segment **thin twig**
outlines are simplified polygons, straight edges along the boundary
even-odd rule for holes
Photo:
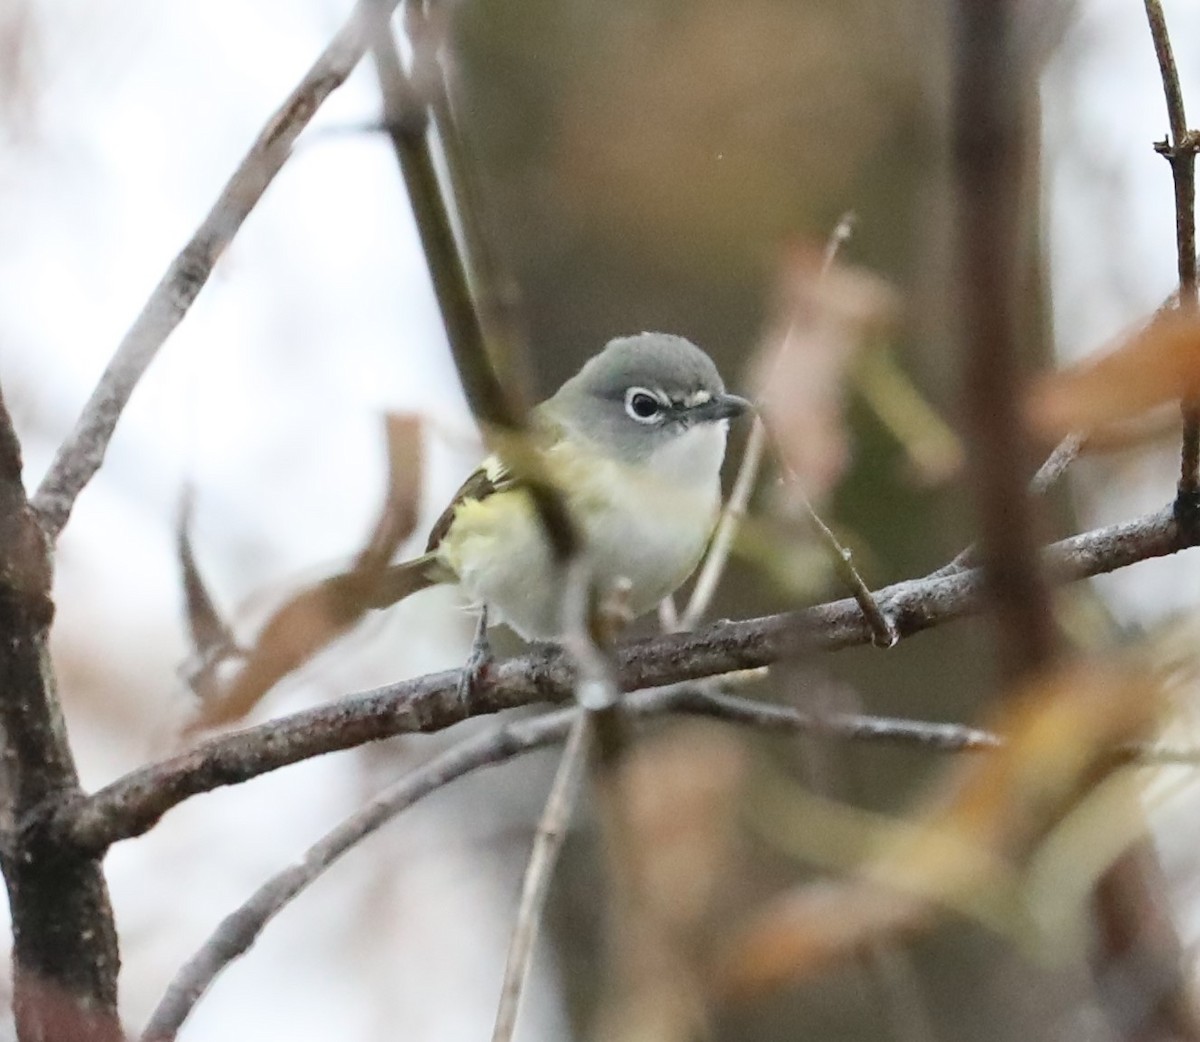
[[[191,239],[174,259],[115,352],[67,439],[62,444],[31,501],[47,534],[53,541],[65,526],[76,499],[100,467],[118,421],[134,389],[171,332],[178,326],[206,283],[220,257],[291,153],[292,146],[325,99],[342,84],[366,51],[364,24],[370,10],[381,7],[392,10],[396,0],[360,0],[343,26],[260,133]]]
[[[1081,434],[1070,434],[1061,441],[1034,474],[1029,486],[1031,494],[1038,496],[1047,494],[1061,478],[1078,457],[1086,439]],[[934,574],[945,575],[976,566],[978,562],[978,544],[972,543],[963,550],[950,562]]]
[[[524,876],[516,923],[508,948],[500,997],[492,1037],[493,1042],[510,1042],[514,1034],[519,1005],[531,964],[551,882],[564,842],[582,777],[586,768],[592,733],[593,714],[585,710],[577,715],[573,723],[543,812],[539,822],[531,854]]]
[[[1082,449],[1085,439],[1081,434],[1071,434],[1063,439],[1037,470],[1030,482],[1030,491],[1032,495],[1039,496],[1046,495],[1057,483],[1078,457]]]
[[[724,508],[689,601],[675,628],[689,630],[695,628],[708,610],[726,568],[740,525],[746,514],[750,498],[753,492],[767,443],[767,433],[761,416],[756,412],[731,493]],[[846,212],[839,220],[827,241],[818,278],[823,279],[832,268],[841,247],[851,237],[855,218],[853,212]],[[788,339],[786,335],[772,363],[771,372],[773,376],[781,364]],[[837,552],[838,559],[847,564],[840,547]],[[859,585],[866,589],[860,578]]]
[[[66,841],[98,853],[117,841],[146,833],[167,811],[193,795],[240,782],[305,759],[400,734],[439,731],[467,718],[522,706],[568,700],[575,690],[571,662],[560,650],[547,648],[496,663],[465,703],[458,697],[459,671],[453,670],[415,678],[213,739],[169,760],[139,768],[72,806],[52,809],[50,824]],[[617,685],[626,692],[771,665],[801,649],[830,651],[871,643],[872,635],[855,600],[845,599],[793,612],[715,625],[694,633],[668,635],[617,645]],[[1179,527],[1169,506],[1157,513],[1071,537],[1046,548],[1043,556],[1049,578],[1061,584],[1111,572],[1149,558],[1167,556],[1196,544],[1196,537]],[[943,577],[909,580],[875,591],[875,599],[886,606],[902,638],[982,610],[981,574],[974,570]]]
[[[803,505],[819,535],[829,550],[838,576],[847,587],[858,604],[871,631],[873,645],[882,648],[891,648],[899,641],[900,635],[894,620],[881,606],[854,565],[851,551],[840,542],[834,533],[819,515],[808,498],[803,496]]]
[[[696,627],[707,612],[722,578],[741,524],[747,513],[750,498],[755,487],[767,439],[764,425],[760,416],[755,415],[732,489],[723,510],[698,577],[684,611],[671,630],[690,630]]]
[[[854,564],[851,551],[840,542],[832,530],[819,515],[806,494],[802,494],[804,506],[819,535],[831,553],[837,573],[861,608],[872,633],[872,641],[877,647],[890,648],[898,642],[899,636],[893,621],[881,608]],[[853,212],[847,212],[840,219],[829,239],[823,256],[820,278],[825,278],[832,268],[841,247],[851,236],[856,218]]]
[[[524,986],[527,981],[548,893],[593,744],[598,744],[602,761],[611,762],[619,752],[622,735],[620,697],[611,658],[593,635],[607,628],[607,622],[593,606],[591,571],[585,554],[580,556],[569,566],[563,609],[563,646],[575,664],[575,700],[583,711],[573,723],[538,828],[524,878],[513,934],[510,940],[492,1038],[494,1042],[511,1042]]]
[[[1174,187],[1176,227],[1177,263],[1180,287],[1178,299],[1180,308],[1195,309],[1198,303],[1195,215],[1195,159],[1199,142],[1196,133],[1188,129],[1183,95],[1169,34],[1160,0],[1145,0],[1145,8],[1162,80],[1171,137],[1155,143],[1154,148],[1170,162]],[[1183,401],[1182,408],[1184,424],[1177,506],[1181,522],[1194,525],[1200,517],[1200,405],[1194,401]]]

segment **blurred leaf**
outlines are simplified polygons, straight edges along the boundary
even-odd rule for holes
[[[705,1016],[700,978],[701,945],[717,899],[736,875],[736,814],[745,774],[745,749],[729,731],[689,722],[634,747],[603,791],[610,822],[614,920],[613,933],[617,977],[602,1008],[598,1037],[606,1042],[688,1042],[702,1032]]]
[[[1188,313],[1169,311],[1160,314],[1113,350],[1043,377],[1033,388],[1028,400],[1028,412],[1032,428],[1052,443],[1074,432],[1101,432],[1103,428],[1133,420],[1158,405],[1200,394],[1200,319]]]
[[[845,384],[852,363],[869,334],[879,330],[895,310],[895,295],[880,278],[864,271],[843,266],[824,269],[820,253],[799,249],[792,251],[783,264],[768,350],[760,357],[754,379],[764,419],[789,478],[798,481],[803,494],[816,502],[829,492],[845,468],[849,454],[844,414]]]
[[[947,480],[961,468],[964,457],[963,448],[956,434],[926,399],[914,382],[898,363],[893,351],[885,348],[865,353],[853,373],[856,388],[866,402],[903,448],[919,481],[928,484],[937,484]]]
[[[375,583],[402,542],[411,535],[416,525],[421,482],[422,456],[421,419],[410,415],[388,415],[385,422],[390,476],[383,507],[371,537],[348,570],[301,589],[276,610],[262,628],[241,669],[230,680],[227,686],[204,702],[189,732],[237,721],[250,712],[271,688],[353,627],[374,602]]]
[[[1107,842],[1095,843],[1085,858],[1077,837],[1070,846],[1078,856],[1073,860],[1059,856],[1042,863],[1036,896],[1025,887],[1026,874],[1057,829],[1079,812],[1079,821],[1103,820],[1089,800],[1108,800],[1114,789],[1098,786],[1106,778],[1112,747],[1140,738],[1154,722],[1160,705],[1160,684],[1152,671],[1127,662],[1067,669],[1031,685],[1010,701],[995,729],[1006,736],[1006,746],[994,753],[959,760],[942,773],[913,821],[872,826],[862,811],[847,810],[842,848],[870,850],[848,881],[800,887],[771,901],[731,941],[721,963],[720,980],[732,995],[747,995],[779,987],[896,932],[921,928],[932,920],[936,907],[953,907],[1009,934],[1028,938],[1037,925],[1031,915],[1046,904],[1046,879],[1064,888],[1062,872],[1072,867],[1090,880],[1099,870],[1097,852],[1113,858],[1120,851]],[[775,840],[803,851],[810,847],[808,837],[822,822],[776,804]]]

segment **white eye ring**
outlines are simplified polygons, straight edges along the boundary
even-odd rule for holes
[[[665,405],[659,397],[651,391],[642,387],[630,387],[625,394],[625,408],[627,415],[638,423],[651,424],[658,422],[661,418]]]

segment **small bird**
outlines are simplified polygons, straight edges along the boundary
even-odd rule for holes
[[[636,618],[681,586],[699,563],[713,531],[721,505],[720,473],[725,451],[728,421],[750,408],[748,400],[726,392],[718,370],[706,353],[682,337],[659,332],[614,339],[530,414],[529,433],[548,478],[560,492],[581,537],[597,592],[602,599],[621,587],[624,606]],[[527,641],[552,641],[562,634],[564,574],[547,542],[530,495],[496,456],[490,457],[468,478],[431,530],[425,555],[390,567],[382,578],[380,603],[393,603],[431,585],[454,582],[496,622],[505,623]]]

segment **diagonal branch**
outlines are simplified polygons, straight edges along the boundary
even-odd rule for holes
[[[52,823],[68,841],[94,852],[148,831],[165,812],[193,795],[240,782],[308,758],[400,734],[442,730],[466,718],[533,704],[566,701],[574,691],[570,659],[554,649],[543,649],[495,664],[465,704],[459,697],[459,671],[430,674],[214,739],[177,757],[133,771],[68,810],[58,809]],[[829,651],[870,643],[872,635],[855,600],[845,599],[790,613],[715,625],[695,633],[667,635],[617,646],[617,678],[622,690],[631,691],[769,665],[799,649]],[[1050,578],[1058,582],[1076,581],[1194,546],[1197,540],[1179,528],[1169,507],[1154,514],[1072,537],[1049,547],[1044,553]],[[902,638],[981,610],[981,573],[973,570],[949,576],[901,582],[878,591],[875,598],[887,608]]]
[[[548,479],[526,433],[525,410],[509,394],[500,381],[491,362],[483,328],[467,278],[465,266],[456,241],[445,196],[439,182],[429,140],[429,116],[427,99],[420,97],[402,67],[388,12],[381,9],[371,23],[369,45],[381,92],[385,125],[407,190],[451,352],[470,410],[507,465],[522,478],[532,499],[549,546],[561,563],[571,558],[578,549],[578,537],[562,497]]]
[[[524,875],[516,923],[507,953],[499,1003],[493,1029],[492,1042],[512,1042],[520,1003],[532,961],[553,874],[566,838],[567,830],[592,743],[595,712],[585,709],[574,717],[543,813],[539,821],[532,851]]]
[[[101,465],[114,430],[133,391],[171,332],[178,326],[208,280],[218,260],[289,156],[293,144],[326,98],[345,80],[366,51],[365,21],[372,8],[393,9],[397,0],[360,0],[345,24],[261,131],[196,232],[168,268],[114,354],[67,439],[60,448],[31,502],[46,532],[53,541],[65,526],[77,498]]]
[[[246,903],[225,918],[199,951],[182,967],[151,1017],[142,1037],[143,1042],[166,1042],[174,1038],[185,1019],[216,978],[230,963],[250,949],[266,924],[343,855],[412,804],[463,775],[483,767],[504,762],[523,753],[559,741],[578,715],[571,709],[506,725],[458,744],[393,784],[314,844],[299,861],[263,884]]]

